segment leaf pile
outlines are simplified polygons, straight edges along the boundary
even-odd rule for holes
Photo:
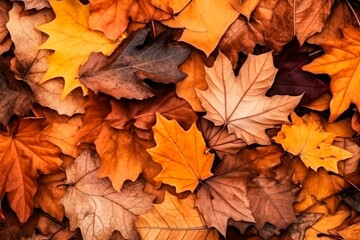
[[[185,0],[173,1],[151,0],[5,0],[0,3],[0,167],[0,239],[147,239],[151,240],[178,239],[214,240],[221,239],[345,239],[358,239],[360,212],[359,206],[360,110],[360,3],[354,0],[295,0]]]

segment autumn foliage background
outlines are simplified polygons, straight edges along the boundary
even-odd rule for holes
[[[212,239],[295,239],[360,239],[359,143],[360,121],[360,32],[359,28],[360,2],[355,0],[142,0],[21,0],[2,0],[0,4],[0,201],[0,239]]]

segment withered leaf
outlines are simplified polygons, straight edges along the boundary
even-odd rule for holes
[[[134,223],[138,215],[146,212],[150,210],[155,197],[142,191],[143,183],[139,181],[133,183],[127,182],[119,193],[112,187],[111,182],[107,179],[98,179],[96,176],[99,166],[99,158],[96,153],[86,150],[76,159],[74,164],[66,169],[67,181],[71,186],[66,195],[62,198],[61,202],[65,207],[65,212],[70,220],[70,229],[73,230],[80,226],[82,234],[84,240],[97,239],[108,239],[114,230],[119,230],[124,237],[128,239],[139,239]]]
[[[173,83],[185,77],[185,74],[178,70],[178,66],[187,58],[190,53],[190,49],[179,43],[166,44],[166,33],[161,34],[150,43],[143,45],[149,30],[148,28],[144,28],[133,33],[126,39],[122,43],[109,57],[105,57],[102,53],[92,53],[87,61],[79,70],[80,81],[96,93],[100,91],[117,98],[142,99],[150,97],[154,95],[154,93],[150,86],[143,82],[143,79],[148,78],[155,82],[168,83]]]

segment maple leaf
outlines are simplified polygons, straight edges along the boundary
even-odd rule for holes
[[[307,167],[314,169],[315,171],[320,167],[324,167],[326,170],[338,173],[337,161],[352,157],[351,153],[343,149],[333,146],[332,143],[336,135],[337,134],[326,132],[323,128],[319,116],[313,113],[305,115],[301,118],[294,113],[290,115],[294,125],[283,125],[277,136],[273,138],[277,143],[281,144],[284,150],[294,155],[299,155],[301,159]]]
[[[170,44],[166,44],[165,33],[159,36],[150,44],[140,47],[144,42],[149,30],[148,28],[144,28],[133,33],[117,48],[115,52],[106,58],[102,53],[92,53],[86,63],[79,68],[80,81],[96,93],[100,91],[116,98],[129,98],[142,99],[150,97],[154,95],[152,89],[141,79],[148,78],[155,82],[169,83],[176,82],[186,76],[177,67],[188,57],[190,51],[186,46],[176,43]]]
[[[111,39],[115,40],[121,36],[125,31],[130,20],[134,22],[146,23],[150,21],[155,20],[161,21],[162,20],[168,19],[172,16],[168,13],[152,5],[151,0],[132,0],[128,1],[120,0],[90,0],[90,11],[89,24],[90,28],[94,30],[98,30],[104,32],[105,36]]]
[[[354,103],[360,109],[360,100],[357,93],[360,91],[360,85],[358,80],[360,75],[359,65],[360,53],[360,36],[358,28],[353,27],[350,27],[343,29],[343,38],[339,40],[330,40],[322,45],[326,54],[314,60],[313,62],[302,67],[303,70],[312,72],[313,73],[325,73],[331,76],[330,88],[333,96],[330,105],[330,113],[329,121],[333,122],[348,108],[351,103]]]
[[[154,134],[154,138],[156,142],[156,147],[147,150],[150,154],[155,162],[160,163],[163,169],[153,180],[161,181],[176,187],[176,192],[182,192],[188,190],[193,192],[199,183],[199,182],[212,176],[211,169],[213,163],[214,155],[205,153],[206,148],[205,143],[200,132],[197,129],[195,123],[186,131],[181,128],[175,120],[168,120],[157,112],[156,117],[156,124],[153,128]]]
[[[193,50],[188,59],[182,64],[180,68],[187,76],[186,78],[176,83],[176,94],[180,97],[186,100],[190,104],[194,111],[198,111],[200,112],[204,110],[201,104],[196,95],[195,88],[202,90],[206,90],[207,86],[205,79],[204,62],[199,52]]]
[[[191,125],[191,124],[197,120],[197,116],[186,101],[177,97],[173,88],[164,88],[160,91],[158,91],[157,95],[149,99],[141,101],[134,100],[130,101],[111,101],[111,113],[107,115],[106,120],[113,128],[120,129],[125,129],[135,133],[139,137],[146,140],[153,140],[153,133],[151,128],[155,125],[156,119],[156,112],[158,112],[167,118],[176,120],[183,128],[188,129]]]
[[[76,113],[83,113],[84,111],[83,107],[84,101],[81,91],[74,91],[61,100],[60,97],[64,85],[59,78],[48,81],[40,85],[41,80],[48,68],[48,64],[46,57],[51,54],[51,50],[38,50],[39,45],[47,39],[46,35],[35,29],[38,25],[46,23],[54,19],[54,15],[50,8],[35,12],[24,11],[20,3],[14,3],[12,10],[9,13],[10,19],[6,26],[10,33],[15,46],[14,55],[15,53],[15,58],[11,62],[11,67],[17,79],[23,80],[29,84],[34,94],[34,98],[37,103],[55,110],[60,114],[65,114],[70,116]],[[28,44],[22,44],[25,40]]]
[[[180,12],[174,12],[174,18],[161,22],[172,28],[185,28],[179,40],[190,44],[196,48],[204,52],[208,57],[213,50],[214,50],[220,39],[230,25],[235,21],[239,14],[239,8],[240,2],[233,1],[229,0],[225,1],[213,0],[209,1],[205,0],[193,0],[186,4]],[[168,7],[172,8],[172,4]]]
[[[45,120],[39,119],[29,119],[22,119],[10,126],[10,132],[0,132],[0,163],[4,173],[0,178],[0,200],[7,192],[7,198],[12,208],[16,213],[21,222],[25,222],[31,214],[33,207],[33,197],[37,189],[36,180],[39,176],[38,171],[44,174],[49,174],[58,171],[62,161],[57,156],[60,152],[59,148],[47,141],[41,139],[41,130]]]
[[[150,212],[143,214],[141,214],[135,224],[142,238],[151,240],[162,239],[167,239],[180,240],[185,239],[208,240],[213,240],[220,239],[215,229],[211,229],[207,227],[201,215],[195,206],[195,195],[191,194],[185,199],[180,199],[166,192],[164,201],[160,204],[155,204]]]
[[[290,224],[296,222],[296,218],[294,210],[292,205],[296,198],[294,190],[295,185],[292,183],[290,178],[285,179],[278,182],[265,177],[256,177],[249,183],[248,196],[250,200],[251,198],[250,207],[253,212],[256,223],[257,229],[262,229],[267,222],[272,224],[278,228],[283,229],[287,228]]]
[[[214,122],[215,126],[223,125],[227,126],[229,133],[233,133],[248,144],[256,143],[263,144],[270,144],[270,141],[265,133],[265,129],[272,127],[276,124],[288,122],[287,118],[289,114],[298,104],[302,96],[280,96],[266,97],[265,94],[272,84],[277,70],[273,67],[271,52],[256,56],[250,54],[242,67],[238,76],[234,75],[230,61],[220,52],[212,68],[205,68],[206,72],[206,80],[208,85],[208,89],[204,91],[195,89],[199,99],[207,113],[204,118]]]
[[[272,96],[276,94],[282,95],[285,94],[293,96],[298,95],[304,93],[302,100],[301,99],[300,104],[308,104],[325,92],[328,91],[328,86],[315,76],[315,75],[305,71],[301,70],[301,67],[311,62],[312,60],[307,52],[301,51],[300,45],[296,37],[284,46],[282,50],[278,55],[274,57],[274,64],[278,71],[274,83],[267,93],[268,96]]]
[[[42,82],[57,77],[63,77],[65,82],[63,92],[61,97],[63,98],[76,88],[81,87],[85,93],[87,89],[82,85],[78,79],[78,69],[80,65],[84,63],[92,52],[101,52],[105,54],[110,54],[117,47],[121,40],[114,42],[106,38],[98,32],[88,30],[89,6],[82,5],[78,0],[62,0],[64,1],[49,0],[50,3],[57,17],[51,22],[37,27],[36,28],[49,35],[49,39],[38,48],[43,49],[48,49],[55,50],[54,54],[47,58],[50,64],[49,68],[43,78]]]
[[[97,138],[94,142],[96,146],[97,151],[101,158],[98,174],[99,177],[109,177],[115,190],[120,190],[123,184],[127,180],[135,181],[141,172],[146,171],[152,178],[159,173],[161,169],[159,165],[152,161],[151,157],[145,148],[149,148],[153,146],[152,142],[139,139],[137,136],[133,136],[130,131],[113,129],[109,125],[105,124],[102,128]]]
[[[139,181],[132,183],[126,183],[120,192],[112,188],[111,183],[108,179],[98,179],[96,176],[99,166],[99,159],[97,155],[86,149],[76,160],[74,164],[66,169],[67,183],[71,185],[66,194],[62,199],[60,203],[64,205],[66,215],[70,221],[70,225],[71,231],[80,226],[84,240],[93,239],[108,239],[114,230],[119,230],[124,237],[128,239],[138,239],[138,235],[134,223],[138,215],[146,212],[151,209],[151,204],[154,198],[152,195],[142,192],[143,184]]]

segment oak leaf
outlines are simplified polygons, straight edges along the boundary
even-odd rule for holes
[[[200,112],[204,111],[202,106],[196,95],[195,88],[202,90],[206,90],[207,86],[205,79],[204,62],[199,52],[193,50],[188,59],[182,64],[180,68],[187,76],[186,78],[176,83],[176,94],[180,97],[186,100],[191,106],[194,111]]]
[[[143,28],[131,34],[109,57],[105,57],[102,53],[92,53],[86,63],[80,67],[79,72],[81,82],[96,93],[100,91],[116,98],[131,98],[140,99],[148,98],[154,95],[153,91],[147,84],[142,81],[145,77],[153,81],[164,83],[174,83],[186,76],[177,67],[189,56],[190,50],[185,46],[178,43],[166,44],[166,33],[160,35],[149,44],[144,46],[144,42],[150,28]]]
[[[257,229],[262,229],[266,223],[270,223],[280,229],[285,229],[292,223],[297,222],[294,210],[292,205],[296,198],[295,186],[292,182],[290,178],[284,179],[280,181],[273,180],[269,178],[263,177],[257,177],[252,180],[249,184],[248,195],[249,199],[251,199],[250,206],[254,216],[256,224],[255,224]]]
[[[176,192],[182,192],[188,190],[193,192],[199,183],[199,182],[212,176],[211,169],[215,155],[209,153],[205,153],[206,148],[204,140],[201,134],[197,129],[195,123],[186,131],[180,127],[178,123],[174,120],[168,120],[157,112],[156,117],[156,124],[153,128],[155,141],[157,145],[153,148],[147,149],[154,161],[160,163],[163,169],[153,180],[161,181],[176,187]]]
[[[70,221],[70,229],[73,230],[80,227],[84,240],[93,239],[108,239],[114,230],[119,230],[126,239],[138,239],[138,235],[136,231],[135,224],[138,215],[146,212],[151,209],[151,204],[154,198],[153,196],[142,192],[143,183],[139,181],[132,183],[127,182],[119,193],[111,187],[111,182],[107,179],[99,179],[96,177],[99,166],[99,159],[97,155],[89,150],[86,150],[76,159],[74,164],[66,169],[67,178],[66,183],[71,185],[66,194],[62,199],[60,203],[64,205],[66,215]]]
[[[154,146],[153,142],[140,139],[135,135],[135,137],[130,131],[124,130],[118,130],[111,127],[107,124],[104,124],[97,138],[94,142],[98,153],[101,159],[98,173],[98,177],[109,177],[115,190],[120,190],[125,181],[130,180],[135,181],[141,172],[145,172],[146,177],[150,175],[150,179],[158,174],[161,169],[159,165],[152,161],[151,157],[146,149]]]
[[[301,118],[294,113],[290,115],[294,125],[282,125],[281,130],[276,137],[272,138],[278,143],[281,144],[284,150],[294,155],[299,155],[301,159],[307,167],[316,170],[320,167],[324,167],[326,170],[338,173],[337,161],[338,161],[352,157],[351,153],[343,149],[333,146],[332,143],[336,135],[337,134],[326,132],[321,124],[320,117],[314,113],[310,113],[309,115],[305,115]]]
[[[330,75],[331,79],[330,88],[333,96],[330,105],[330,113],[329,121],[333,122],[348,108],[351,103],[354,103],[360,109],[360,99],[357,93],[359,92],[360,88],[359,80],[360,72],[359,68],[360,50],[360,31],[354,27],[350,27],[343,29],[343,39],[330,40],[322,45],[326,54],[314,60],[313,62],[302,67],[303,70],[312,72],[313,73],[325,73]]]
[[[56,110],[60,114],[65,114],[70,116],[76,113],[84,113],[83,105],[85,101],[83,97],[80,89],[72,92],[61,101],[60,97],[64,84],[60,78],[52,79],[40,85],[41,80],[48,68],[48,63],[46,59],[52,52],[49,50],[39,50],[38,47],[48,38],[45,34],[35,29],[39,25],[46,23],[54,19],[54,14],[52,10],[48,9],[44,9],[36,12],[24,10],[20,3],[14,3],[13,7],[9,12],[9,21],[6,26],[10,33],[15,46],[14,54],[15,58],[11,60],[11,68],[14,73],[16,78],[25,81],[31,88],[34,94],[35,101],[43,106]],[[25,40],[27,44],[22,44]]]
[[[272,96],[276,94],[281,95],[285,95],[283,94],[294,96],[304,93],[302,100],[300,102],[302,105],[311,103],[311,102],[322,94],[329,90],[327,85],[319,79],[313,74],[303,71],[301,67],[311,62],[312,60],[308,53],[301,50],[300,45],[296,37],[285,45],[280,53],[274,57],[274,64],[278,71],[276,75],[274,83],[267,93],[268,96]]]
[[[213,240],[220,239],[215,229],[211,229],[207,227],[201,215],[195,206],[195,195],[191,194],[185,199],[179,199],[175,196],[165,193],[165,200],[160,204],[155,204],[150,212],[143,214],[141,214],[135,224],[142,238],[142,239],[155,240],[167,239],[180,240],[185,239],[208,240]]]
[[[82,5],[78,0],[62,0],[64,1],[49,0],[50,3],[57,17],[51,22],[37,27],[36,28],[49,35],[49,39],[38,48],[43,49],[48,49],[55,50],[54,54],[47,58],[50,64],[49,68],[43,78],[42,82],[57,77],[63,77],[65,82],[63,92],[61,97],[63,98],[76,88],[81,87],[85,93],[87,89],[82,85],[78,79],[78,67],[85,62],[89,56],[91,52],[101,52],[105,54],[110,54],[119,44],[120,40],[114,42],[109,40],[99,33],[88,29],[89,5]]]
[[[132,0],[128,1],[120,0],[90,0],[90,11],[89,24],[90,28],[94,30],[98,30],[104,32],[105,36],[110,39],[115,40],[121,36],[125,31],[128,25],[129,21],[141,23],[146,23],[155,20],[159,21],[168,19],[172,16],[167,12],[162,10],[152,5],[151,0]]]
[[[135,133],[139,137],[146,140],[153,140],[153,133],[151,128],[155,125],[156,119],[156,112],[157,112],[170,119],[176,120],[183,128],[188,129],[197,119],[196,113],[192,110],[190,105],[184,100],[176,96],[175,92],[173,87],[167,87],[163,86],[162,90],[157,91],[157,95],[149,99],[139,101],[135,100],[129,101],[130,100],[111,101],[111,113],[107,115],[106,120],[113,128],[120,129],[130,130]]]
[[[296,107],[302,96],[280,96],[266,97],[265,93],[272,85],[277,71],[273,65],[271,51],[258,56],[250,54],[241,69],[239,75],[235,78],[230,61],[220,52],[212,68],[206,68],[206,80],[208,85],[208,89],[204,91],[196,89],[198,97],[207,113],[204,117],[213,122],[216,126],[225,125],[230,133],[235,133],[236,136],[248,144],[256,143],[263,144],[270,144],[270,141],[264,130],[280,123],[288,122],[287,118],[290,112]]]
[[[21,119],[13,124],[9,128],[9,132],[0,132],[0,162],[3,173],[0,178],[0,199],[2,199],[7,192],[7,198],[12,208],[16,213],[21,222],[25,222],[31,214],[33,209],[33,197],[37,188],[36,180],[39,176],[39,172],[43,174],[48,174],[59,171],[62,162],[58,157],[60,149],[48,141],[42,140],[41,133],[44,123],[44,119],[35,119],[29,118],[27,119]]]

